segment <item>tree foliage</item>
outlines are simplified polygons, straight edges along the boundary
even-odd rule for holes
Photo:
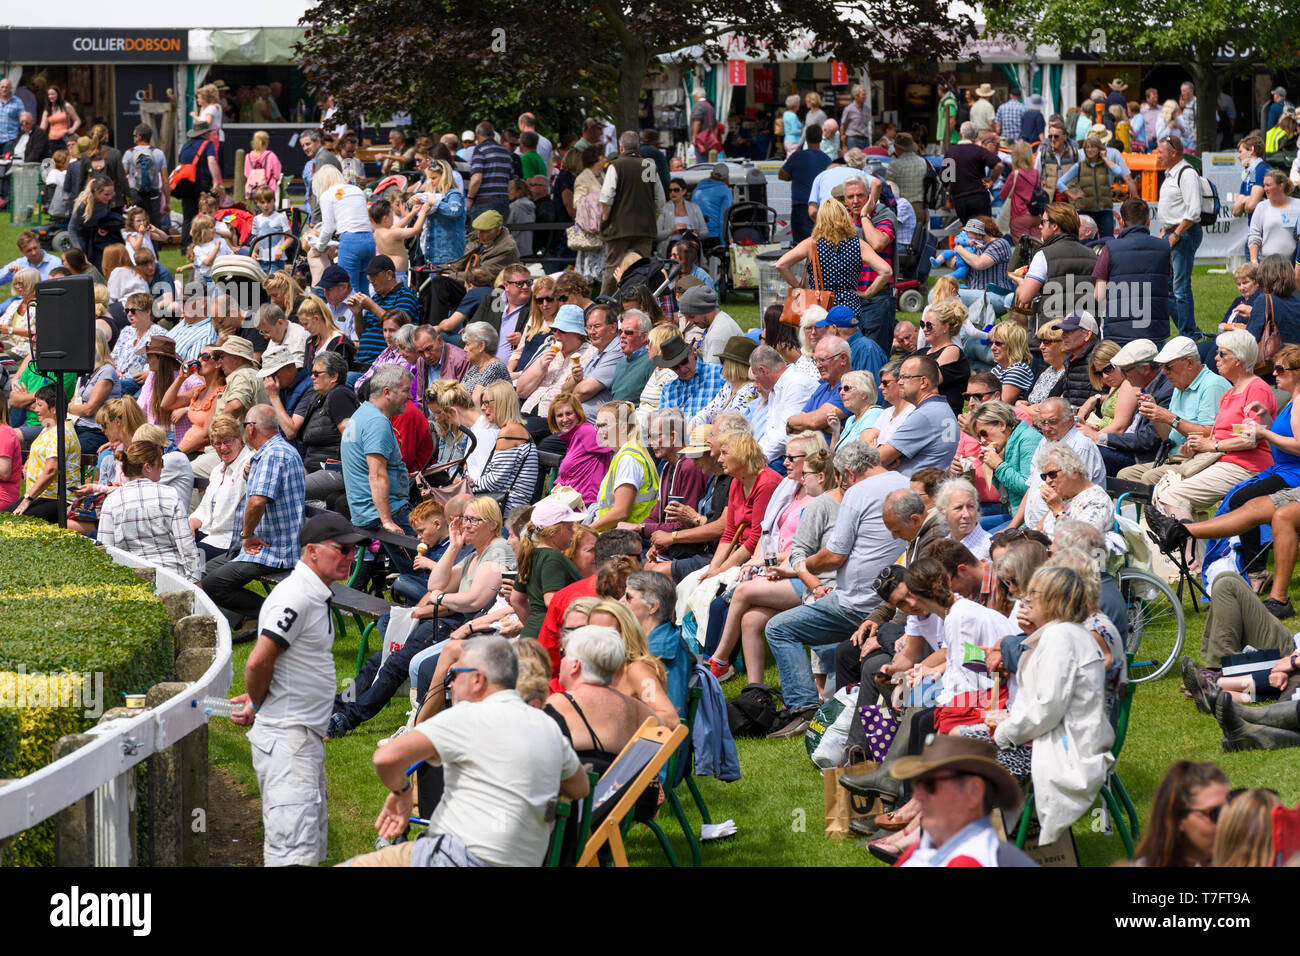
[[[627,5],[619,0],[555,0],[533,7],[498,0],[322,0],[302,17],[307,37],[299,47],[303,69],[316,92],[333,92],[346,113],[362,112],[371,117],[410,111],[417,120],[437,118],[459,125],[506,114],[520,107],[546,112],[545,101],[564,112],[566,101],[613,117],[621,128],[634,127],[643,77],[659,55],[702,45],[708,62],[726,60],[718,38],[732,31],[745,37],[751,52],[783,48],[791,37],[812,35],[810,56],[835,56],[854,69],[870,63],[916,64],[951,58],[976,34],[970,16],[949,12],[949,0],[800,0],[716,0],[706,6],[695,0],[656,0]]]
[[[1029,38],[1031,44],[1050,42],[1063,50],[1080,49],[1096,53],[1102,62],[1128,61],[1169,62],[1184,65],[1192,73],[1197,91],[1197,142],[1212,142],[1215,123],[1214,105],[1224,77],[1246,74],[1258,66],[1267,69],[1293,66],[1300,43],[1300,7],[1280,0],[1099,0],[988,0],[984,5],[989,33]]]

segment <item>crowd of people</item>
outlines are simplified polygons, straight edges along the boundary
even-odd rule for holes
[[[485,120],[465,137],[393,137],[387,167],[417,173],[390,199],[370,200],[347,162],[356,140],[312,130],[302,136],[312,227],[294,254],[270,239],[279,164],[255,148],[253,197],[268,206],[243,239],[221,215],[219,169],[202,177],[184,230],[197,289],[159,280],[153,205],[121,206],[122,242],[98,242],[120,196],[110,177],[88,176],[76,199],[89,242],[56,260],[23,233],[0,341],[15,363],[0,423],[0,507],[54,521],[59,467],[72,476],[69,526],[200,584],[251,649],[240,701],[264,798],[267,863],[319,863],[325,852],[324,744],[371,721],[409,680],[414,725],[375,751],[378,777],[392,791],[377,825],[388,846],[354,865],[537,865],[548,843],[547,802],[588,793],[582,766],[607,767],[647,717],[671,727],[688,718],[688,682],[761,681],[770,651],[786,709],[768,737],[799,737],[834,689],[857,686],[856,705],[891,712],[899,727],[874,773],[841,778],[846,789],[887,802],[871,852],[902,865],[1011,865],[1024,859],[999,847],[986,815],[1032,785],[1045,844],[1086,813],[1107,777],[1126,690],[1127,611],[1115,581],[1117,487],[1149,486],[1148,522],[1161,547],[1200,562],[1190,542],[1241,537],[1213,584],[1205,671],[1184,668],[1189,694],[1224,725],[1226,750],[1298,744],[1287,588],[1296,555],[1294,397],[1300,360],[1294,257],[1263,222],[1258,258],[1235,275],[1242,295],[1211,339],[1196,328],[1179,198],[1159,206],[1164,239],[1152,235],[1145,202],[1124,202],[1119,235],[1085,242],[1080,216],[1114,166],[1091,146],[1056,187],[1089,177],[1081,201],[1047,203],[1032,230],[1042,243],[1018,269],[987,203],[995,162],[959,127],[979,190],[951,196],[966,226],[965,282],[939,277],[918,323],[896,320],[892,284],[907,190],[865,171],[856,125],[844,122],[848,162],[827,164],[808,181],[807,231],[777,263],[790,287],[815,285],[832,295],[796,316],[772,304],[749,333],[725,311],[701,256],[718,206],[692,200],[635,131],[619,135],[611,162],[599,123],[562,153],[523,114],[516,143]],[[34,285],[70,273],[97,278],[96,367],[81,377],[39,370]],[[388,598],[377,652],[346,691],[337,690],[327,598],[348,578]],[[551,273],[524,253],[509,228],[525,196],[549,196],[573,218],[566,241],[596,239],[582,268]],[[1146,863],[1208,860],[1221,793],[1213,773],[1191,770],[1167,797],[1170,818],[1203,811],[1207,824],[1142,851]],[[428,839],[402,840],[413,805],[405,768],[419,760],[443,768]],[[1221,675],[1223,657],[1258,639],[1264,621],[1280,659],[1261,686]],[[241,248],[266,268],[256,308],[211,277],[215,259]],[[682,277],[660,289],[633,268],[666,239]],[[822,140],[829,121],[802,124],[790,160]],[[1276,575],[1265,578],[1258,528],[1271,523]],[[210,142],[211,110],[190,132],[195,156]],[[60,387],[71,419],[60,448],[54,420]],[[1272,708],[1243,707],[1267,686],[1284,695]],[[996,298],[998,321],[983,328],[971,315]],[[1180,141],[1160,140],[1175,182]],[[1284,347],[1263,356],[1265,329],[1277,329]]]

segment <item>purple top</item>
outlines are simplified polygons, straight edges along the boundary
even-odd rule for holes
[[[597,499],[601,482],[607,472],[613,451],[602,447],[598,440],[594,426],[589,422],[584,422],[569,432],[560,434],[560,438],[567,444],[567,450],[558,468],[556,483],[573,488],[581,494],[584,502],[589,505]]]

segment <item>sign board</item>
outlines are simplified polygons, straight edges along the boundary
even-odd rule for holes
[[[160,65],[117,66],[114,71],[114,88],[115,142],[123,144],[123,153],[131,148],[133,128],[141,122],[140,104],[167,102],[166,91],[174,82],[172,66]],[[155,130],[154,144],[158,143],[157,129]]]
[[[729,84],[733,86],[742,86],[746,85],[746,62],[741,59],[730,59],[728,62],[728,74]]]
[[[830,65],[830,81],[832,85],[838,86],[847,85],[849,81],[847,67],[843,61],[833,60]]]
[[[1197,251],[1197,258],[1215,258],[1244,257],[1250,219],[1246,216],[1231,217],[1231,202],[1227,199],[1230,194],[1235,196],[1240,190],[1242,171],[1235,152],[1214,152],[1201,154],[1203,175],[1213,183],[1219,193],[1221,209],[1217,220],[1213,225],[1204,228],[1203,240]]]
[[[755,67],[754,74],[753,99],[755,103],[764,104],[770,104],[775,102],[774,84],[776,72],[772,69]]]
[[[33,63],[66,64],[105,63],[183,63],[189,60],[188,30],[114,29],[31,29],[14,27],[0,31],[0,59]]]

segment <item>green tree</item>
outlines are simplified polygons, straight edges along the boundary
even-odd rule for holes
[[[1174,62],[1185,66],[1192,75],[1197,97],[1197,143],[1212,144],[1215,140],[1215,107],[1224,78],[1248,74],[1258,67],[1269,69],[1294,66],[1300,42],[1300,7],[1275,0],[1095,0],[986,0],[984,6],[988,33],[1029,38],[1030,44],[1051,43],[1064,50],[1075,48],[1097,53],[1102,62],[1138,59],[1150,62]]]
[[[299,49],[301,64],[315,90],[332,92],[346,112],[378,117],[409,110],[417,119],[457,117],[462,121],[504,114],[517,106],[565,111],[564,101],[609,114],[621,129],[636,128],[642,82],[657,56],[701,45],[709,62],[725,60],[718,38],[733,32],[745,36],[751,52],[782,48],[790,37],[812,35],[811,56],[833,55],[854,69],[869,63],[916,64],[951,58],[976,34],[970,16],[948,12],[949,0],[802,0],[798,4],[776,0],[716,0],[704,7],[695,0],[651,0],[633,5],[613,0],[557,0],[530,6],[496,0],[322,0],[299,21],[308,31]]]

